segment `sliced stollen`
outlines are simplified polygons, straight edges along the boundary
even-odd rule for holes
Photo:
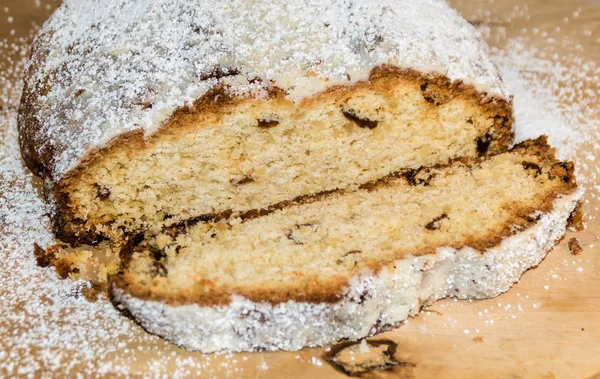
[[[104,0],[100,8],[95,0],[65,0],[37,36],[26,75],[19,119],[20,142],[25,161],[32,170],[45,179],[47,199],[55,203],[54,230],[63,241],[74,243],[94,243],[104,238],[172,224],[194,217],[264,208],[291,199],[340,188],[351,189],[404,168],[418,168],[462,156],[477,156],[505,151],[512,139],[512,104],[480,34],[443,0],[355,0],[250,1],[182,0]]]
[[[449,164],[398,172],[350,191],[336,191],[303,198],[258,212],[243,213],[228,219],[191,221],[155,234],[138,235],[121,253],[122,271],[109,279],[111,292],[118,307],[125,309],[148,331],[188,349],[209,352],[221,351],[294,350],[309,346],[320,346],[344,339],[356,340],[393,326],[418,312],[423,306],[448,296],[479,299],[493,297],[509,289],[526,270],[538,264],[564,233],[567,221],[580,195],[575,180],[572,163],[558,161],[544,137],[519,144],[508,152],[489,157],[457,159]]]

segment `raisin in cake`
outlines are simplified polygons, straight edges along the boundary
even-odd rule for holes
[[[512,140],[512,103],[477,31],[442,0],[349,1],[345,0],[260,1],[170,0],[105,0],[100,6],[93,0],[65,0],[37,36],[26,75],[19,120],[20,143],[26,164],[45,181],[47,198],[55,204],[54,228],[59,238],[72,243],[94,243],[119,233],[126,235],[149,228],[154,230],[192,218],[218,218],[276,206],[295,199],[337,189],[351,190],[404,168],[416,169],[463,156],[475,157],[504,152]]]
[[[493,297],[507,290],[528,269],[538,264],[565,232],[567,220],[579,197],[571,163],[557,161],[545,138],[522,143],[507,153],[481,158],[461,158],[447,165],[401,171],[359,188],[300,199],[281,209],[268,209],[259,215],[250,213],[234,219],[215,221],[196,221],[137,238],[122,252],[123,270],[111,279],[111,291],[119,306],[128,310],[146,329],[188,349],[204,351],[293,350],[309,346],[320,346],[344,339],[357,340],[396,324],[417,313],[423,306],[448,296],[479,299]]]

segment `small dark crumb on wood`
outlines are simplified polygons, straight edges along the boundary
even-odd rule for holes
[[[568,242],[568,246],[571,254],[574,255],[579,255],[582,251],[583,250],[580,242],[577,238],[571,238]]]

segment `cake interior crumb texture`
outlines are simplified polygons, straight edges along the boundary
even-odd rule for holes
[[[55,191],[61,213],[57,227],[69,240],[68,232],[85,237],[91,229],[108,236],[111,230],[121,228],[128,232],[172,224],[195,217],[259,209],[298,197],[335,189],[354,188],[366,182],[378,179],[400,169],[427,166],[459,157],[497,153],[506,149],[511,140],[512,124],[509,104],[502,100],[483,98],[473,89],[463,85],[452,85],[448,80],[436,75],[422,75],[412,71],[387,67],[374,70],[370,81],[351,87],[336,87],[296,105],[276,93],[270,100],[234,100],[224,92],[214,93],[199,103],[194,111],[177,113],[162,129],[147,140],[137,133],[128,136],[125,143],[115,144],[93,159]],[[219,96],[218,104],[212,103]]]
[[[317,302],[334,302],[340,299],[351,277],[366,269],[378,271],[392,262],[406,257],[432,254],[442,247],[460,248],[466,245],[482,252],[500,243],[503,239],[534,225],[540,213],[552,211],[552,202],[558,197],[573,193],[576,188],[572,164],[556,161],[554,151],[541,138],[518,145],[514,150],[485,159],[464,158],[445,166],[406,171],[363,186],[359,190],[338,192],[305,199],[282,209],[274,209],[258,218],[252,215],[212,222],[192,222],[187,227],[169,228],[155,235],[151,235],[140,245],[125,252],[124,271],[116,280],[134,295],[146,299],[156,299],[174,304],[197,303],[211,305],[228,304],[233,293],[258,302],[265,301],[274,303],[290,300]]]

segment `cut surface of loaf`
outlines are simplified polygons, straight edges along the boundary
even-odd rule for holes
[[[423,305],[447,296],[475,298],[493,297],[507,290],[525,270],[537,264],[564,233],[566,222],[579,196],[571,163],[557,161],[545,138],[521,143],[507,153],[482,158],[460,158],[446,165],[402,171],[354,190],[325,193],[287,203],[283,208],[273,208],[218,221],[196,221],[137,238],[122,252],[123,270],[111,279],[111,292],[119,306],[126,309],[149,331],[187,348],[206,352],[224,350],[297,349],[331,343],[343,338],[359,339],[416,314]]]
[[[268,100],[235,100],[223,92],[209,95],[222,97],[216,105],[210,97],[194,111],[177,113],[163,129],[147,139],[133,134],[127,143],[110,148],[89,162],[79,174],[67,180],[56,191],[62,216],[60,229],[82,233],[107,225],[131,231],[176,223],[186,219],[259,209],[291,199],[339,188],[355,188],[364,183],[378,179],[402,168],[415,168],[431,165],[461,156],[477,156],[504,151],[511,141],[512,123],[509,103],[482,98],[472,87],[453,85],[441,76],[425,75],[392,67],[374,69],[369,81],[350,87],[337,87],[296,105],[277,93]],[[429,100],[427,92],[437,100]]]
[[[502,152],[509,146],[512,136],[512,105],[501,80],[477,31],[441,0],[407,1],[384,1],[304,0],[299,2],[183,0],[106,0],[99,12],[88,12],[96,4],[91,0],[66,0],[37,37],[27,72],[19,119],[20,142],[25,161],[34,172],[44,177],[48,198],[55,203],[54,230],[67,243],[94,243],[117,232],[127,234],[148,228],[155,229],[195,217],[213,217],[264,208],[302,196],[338,189],[355,189],[360,185],[405,168],[419,168],[463,156],[477,156]]]

